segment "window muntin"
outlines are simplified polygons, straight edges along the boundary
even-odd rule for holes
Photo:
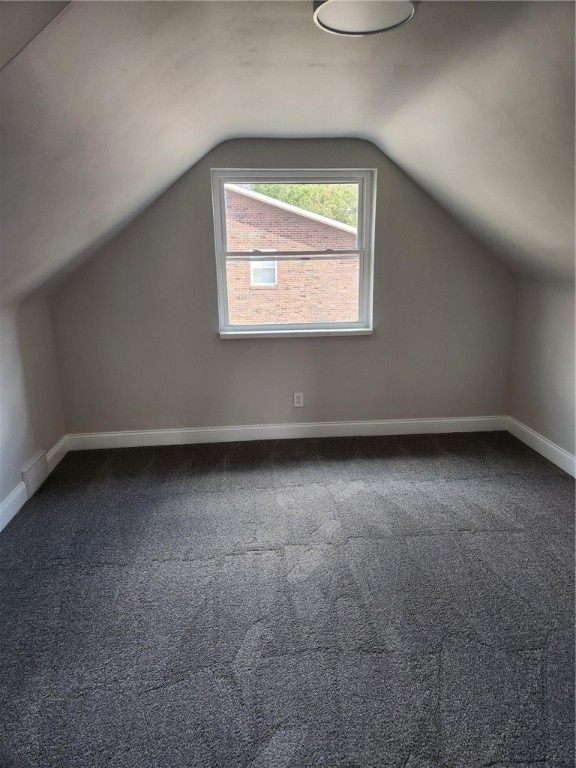
[[[374,214],[375,170],[239,170],[214,169],[212,173],[220,326],[221,336],[274,332],[279,331],[287,335],[315,332],[370,332],[372,315],[373,220]],[[337,188],[335,208],[330,199],[328,210],[340,220],[311,209],[315,199]],[[276,286],[274,291],[255,291],[254,275],[258,274],[258,264],[262,265],[262,276],[275,265],[275,283],[267,272],[268,286]],[[272,198],[276,187],[283,187],[284,199]]]

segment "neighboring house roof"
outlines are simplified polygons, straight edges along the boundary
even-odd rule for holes
[[[391,34],[357,39],[335,38],[314,27],[310,3],[158,2],[70,2],[45,26],[45,16],[27,29],[34,38],[22,48],[22,39],[3,46],[12,58],[2,70],[2,281],[6,297],[23,296],[73,264],[114,234],[220,142],[235,137],[357,137],[371,141],[495,253],[519,269],[568,280],[574,273],[574,4],[558,2],[423,3],[414,22]],[[0,28],[6,14],[34,13],[39,3],[0,3]]]
[[[357,234],[357,228],[293,205],[236,184],[226,183],[226,188],[237,193],[261,202],[289,212],[293,214],[307,218],[319,223],[338,229],[351,234]]]

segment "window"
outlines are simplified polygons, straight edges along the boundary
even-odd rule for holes
[[[277,262],[273,261],[252,261],[250,264],[250,277],[252,286],[277,286]]]
[[[375,186],[376,171],[372,170],[269,170],[213,169],[212,176],[220,329],[221,337],[366,334],[372,332],[372,289]]]

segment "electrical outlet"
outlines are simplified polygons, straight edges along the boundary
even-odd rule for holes
[[[304,396],[302,392],[294,392],[293,395],[293,404],[295,408],[302,407],[304,406]]]

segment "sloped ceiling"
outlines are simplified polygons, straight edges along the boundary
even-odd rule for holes
[[[218,142],[237,136],[299,137],[356,136],[373,141],[502,258],[515,267],[566,280],[573,278],[574,150],[574,6],[564,2],[422,2],[414,23],[385,35],[350,40],[319,31],[311,21],[311,2],[209,2],[74,2],[67,5],[1,72],[1,192],[3,287],[5,297],[22,296],[66,268],[116,231]]]
[[[6,2],[0,3],[0,69],[4,66],[15,56],[66,6],[68,2],[59,2],[28,0],[24,2]]]

